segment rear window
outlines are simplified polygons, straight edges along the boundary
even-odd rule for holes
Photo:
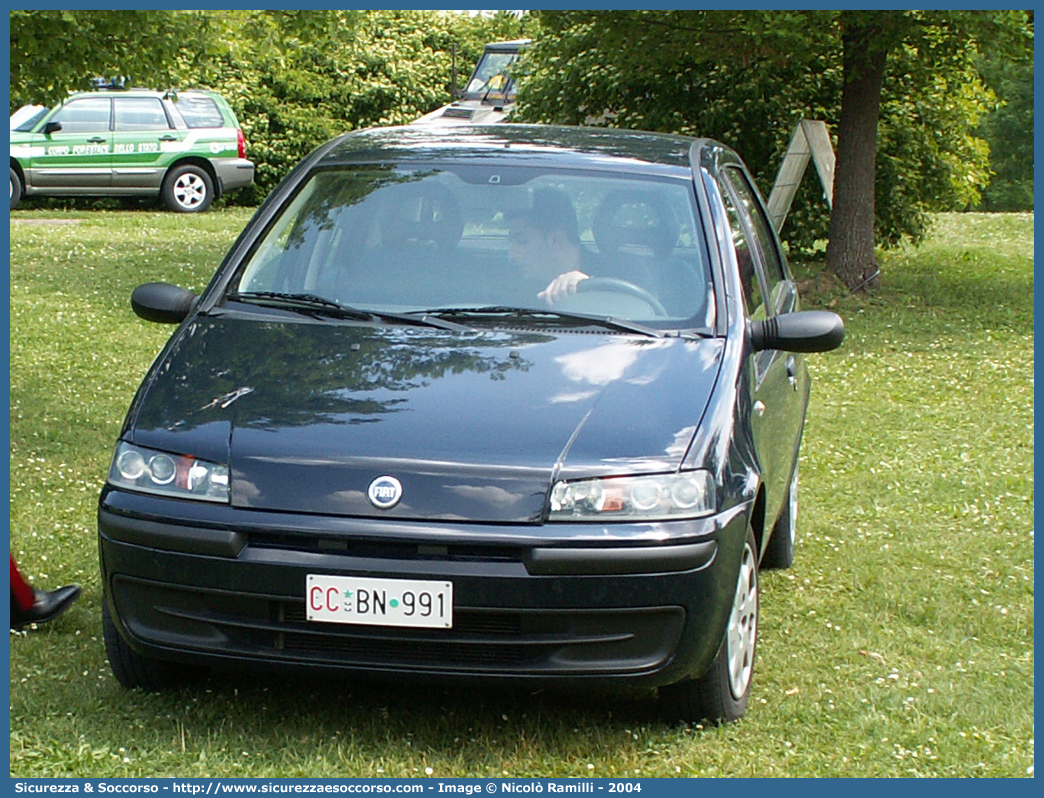
[[[215,100],[209,97],[192,97],[183,95],[177,99],[176,107],[183,117],[188,128],[220,128],[225,126],[223,117]]]

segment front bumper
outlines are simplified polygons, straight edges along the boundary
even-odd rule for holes
[[[631,527],[633,543],[618,528],[612,545],[598,544],[607,528],[593,525],[513,526],[408,523],[257,512],[183,502],[106,489],[99,512],[99,538],[104,590],[111,614],[127,643],[145,656],[211,666],[302,667],[388,675],[397,673],[444,677],[475,676],[523,681],[619,681],[654,687],[701,673],[711,662],[721,642],[733,594],[746,527],[745,506],[713,519]],[[452,629],[417,629],[312,623],[305,620],[305,584],[308,573],[453,581],[455,622]],[[664,540],[650,545],[649,535]],[[179,524],[160,519],[181,517]]]

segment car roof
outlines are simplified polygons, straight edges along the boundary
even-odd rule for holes
[[[494,160],[500,163],[510,160],[520,165],[549,166],[563,168],[608,170],[691,177],[690,153],[693,145],[701,140],[681,136],[617,129],[504,123],[484,126],[408,126],[370,129],[346,134],[333,142],[318,163],[319,167],[353,163],[448,162]]]
[[[531,44],[533,40],[526,38],[514,40],[486,43],[484,46],[484,51],[495,52],[503,51],[510,52],[517,52]]]
[[[113,96],[142,96],[166,98],[174,98],[180,95],[195,95],[218,96],[216,92],[206,89],[156,90],[142,87],[124,88],[103,87],[96,89],[74,92],[66,99],[104,95]]]

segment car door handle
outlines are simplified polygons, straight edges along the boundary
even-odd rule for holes
[[[786,361],[786,370],[789,381],[795,391],[797,390],[797,367],[796,360],[791,354]]]
[[[93,137],[86,140],[88,141],[86,142],[94,144],[107,143],[108,139],[104,137]]]
[[[177,141],[180,139],[176,136],[171,134],[167,134],[157,139],[162,142],[168,142]]]

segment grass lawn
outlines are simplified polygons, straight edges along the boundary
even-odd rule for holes
[[[138,283],[160,279],[201,290],[249,216],[244,210],[222,210],[194,216],[147,212],[74,212],[19,210],[11,222],[11,549],[27,575],[43,588],[78,581],[85,595],[54,624],[10,637],[11,776],[268,776],[1026,776],[1033,766],[1033,220],[1031,215],[946,215],[923,247],[882,256],[883,287],[870,298],[821,295],[811,303],[830,305],[845,318],[849,335],[839,351],[808,357],[815,381],[803,450],[798,552],[793,569],[763,575],[758,660],[749,711],[742,722],[718,729],[672,727],[657,722],[651,693],[567,693],[376,685],[350,681],[220,676],[194,689],[161,695],[123,691],[111,676],[102,643],[95,521],[96,501],[125,411],[143,374],[172,328],[141,322],[129,309],[129,293]]]

